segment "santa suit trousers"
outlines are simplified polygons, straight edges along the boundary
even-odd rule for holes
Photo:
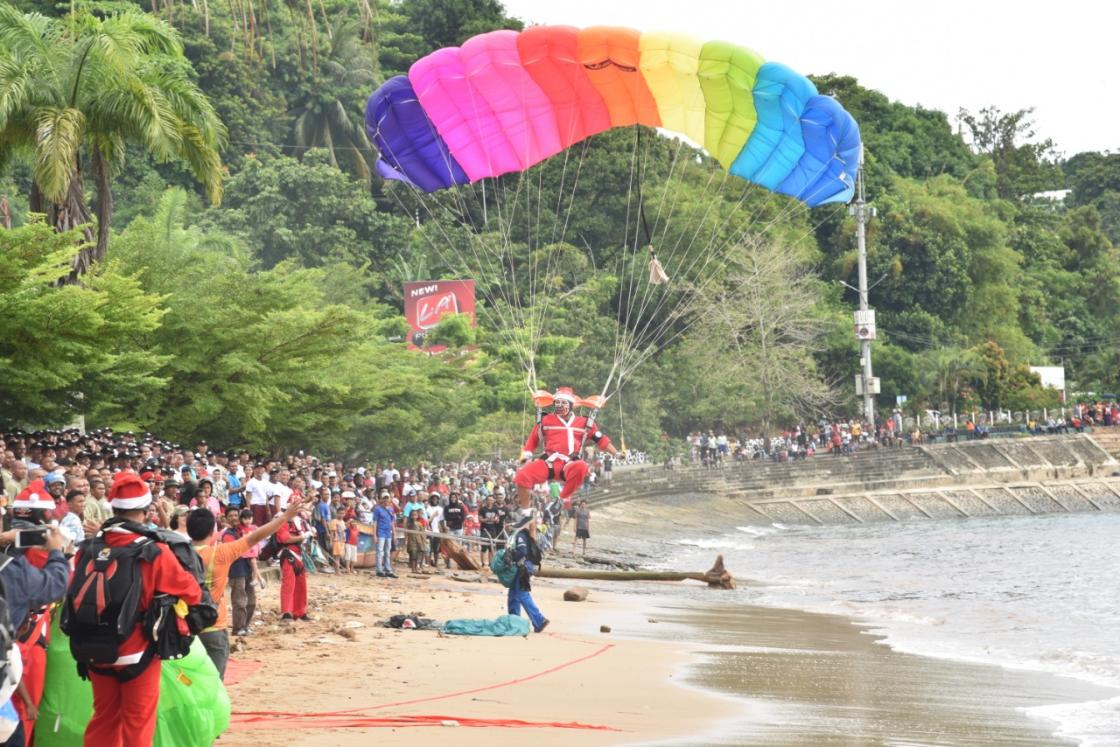
[[[300,564],[298,575],[296,571],[297,565],[285,559],[280,563],[282,577],[280,591],[281,613],[287,613],[296,618],[303,617],[307,612],[307,572]]]
[[[41,702],[44,690],[47,653],[45,648],[32,641],[16,644],[23,660],[23,670],[22,681],[27,689],[33,703],[38,707]],[[20,718],[26,735],[34,734],[35,721],[27,718],[27,712],[22,697],[13,697],[12,702]]]
[[[550,478],[550,471],[549,464],[543,459],[533,459],[521,467],[517,472],[513,482],[520,487],[530,489],[535,485],[547,482]],[[573,460],[566,463],[560,473],[565,482],[559,496],[567,499],[581,487],[589,472],[588,464],[582,460]]]
[[[129,747],[152,744],[157,723],[157,709],[160,691],[161,661],[154,658],[139,676],[124,683],[115,677],[91,672],[90,679],[92,684],[94,713],[85,731],[84,740],[85,747]]]

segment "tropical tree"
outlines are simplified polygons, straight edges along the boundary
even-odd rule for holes
[[[996,185],[998,196],[1005,199],[1015,199],[1032,193],[1061,187],[1063,177],[1057,163],[1056,146],[1049,138],[1036,143],[1032,108],[1006,114],[995,107],[988,107],[975,114],[961,108],[958,119],[969,134],[972,148],[979,154],[989,157],[993,162],[997,177]]]
[[[936,396],[936,400],[929,403],[937,409],[954,413],[961,402],[962,390],[984,380],[987,374],[985,363],[975,351],[949,347],[941,347],[928,350],[920,356],[923,382],[931,397]]]
[[[138,278],[121,272],[120,264],[110,261],[96,267],[81,285],[58,285],[69,273],[73,255],[79,251],[78,230],[59,234],[37,217],[29,224],[0,232],[0,370],[0,425],[61,424],[80,414],[100,423],[136,426],[128,416],[136,402],[146,400],[160,392],[167,382],[157,372],[168,360],[139,341],[159,327],[163,314],[160,295],[144,292]]]
[[[371,177],[371,164],[375,156],[361,117],[361,99],[374,88],[374,66],[370,51],[361,42],[359,24],[355,21],[342,16],[334,21],[324,49],[318,58],[318,68],[304,98],[295,108],[294,134],[298,144],[306,148],[320,147],[325,149],[333,166],[346,169],[368,183]]]
[[[155,17],[136,11],[123,11],[103,18],[79,11],[60,18],[49,18],[36,13],[23,14],[7,4],[0,6],[0,162],[18,150],[32,154],[33,182],[29,199],[32,211],[46,213],[49,221],[60,232],[80,227],[88,244],[75,256],[71,277],[82,275],[106,255],[113,205],[111,178],[122,167],[127,144],[137,144],[160,162],[184,161],[214,203],[220,201],[222,168],[219,153],[226,132],[207,99],[189,77],[190,69],[175,30]],[[86,198],[86,167],[96,187],[97,235],[90,227],[92,217]]]

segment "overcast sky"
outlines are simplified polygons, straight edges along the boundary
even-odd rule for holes
[[[1033,107],[1038,137],[1051,138],[1066,157],[1085,150],[1120,151],[1120,99],[1113,91],[1120,65],[1120,3],[1111,0],[1053,2],[986,0],[865,1],[775,0],[502,0],[510,14],[530,23],[560,23],[582,27],[599,24],[628,26],[640,30],[680,30],[702,41],[721,39],[754,49],[769,60],[782,62],[804,74],[840,73],[855,76],[863,86],[878,90],[894,101],[945,111],[953,124],[961,107],[974,112],[992,104],[1007,112]]]

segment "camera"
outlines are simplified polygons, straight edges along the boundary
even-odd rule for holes
[[[19,530],[16,535],[15,544],[15,548],[26,548],[46,545],[48,528],[44,528]]]

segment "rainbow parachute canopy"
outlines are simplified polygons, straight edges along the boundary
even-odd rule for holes
[[[500,30],[475,36],[459,47],[443,48],[417,61],[406,76],[394,76],[369,97],[366,112],[367,131],[380,152],[378,173],[430,192],[526,169],[590,136],[611,128],[640,124],[679,132],[702,146],[731,174],[812,205],[851,200],[862,146],[858,125],[833,97],[820,95],[811,81],[780,63],[767,62],[753,51],[721,41],[702,43],[673,32],[643,33],[626,28],[541,26],[522,31]]]

